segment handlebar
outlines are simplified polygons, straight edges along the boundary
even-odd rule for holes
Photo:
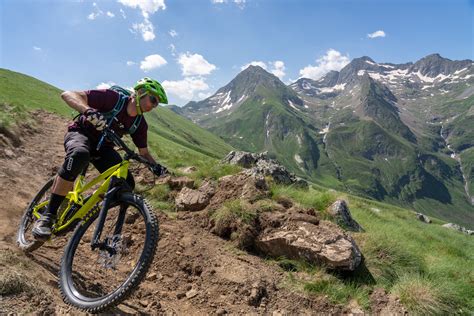
[[[136,153],[126,145],[124,141],[111,129],[109,125],[106,125],[103,131],[102,136],[97,146],[97,150],[99,150],[105,138],[109,139],[112,142],[117,146],[123,149],[126,153],[126,159],[132,159],[151,167],[151,166],[155,165]]]

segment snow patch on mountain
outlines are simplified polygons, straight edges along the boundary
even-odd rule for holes
[[[233,103],[231,101],[231,96],[230,98],[231,91],[229,91],[225,94],[225,98],[221,95],[219,98],[219,101],[223,99],[224,99],[222,102],[219,102],[221,107],[214,112],[217,113],[230,109],[233,105]]]
[[[288,100],[289,105],[296,110],[300,111],[291,100]]]

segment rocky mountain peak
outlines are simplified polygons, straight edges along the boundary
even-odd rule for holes
[[[471,66],[472,60],[453,61],[449,59],[443,57],[437,53],[431,54],[421,59],[411,66],[409,70],[411,72],[418,72],[425,76],[431,77],[435,77],[441,74],[446,75],[452,74],[457,71]]]

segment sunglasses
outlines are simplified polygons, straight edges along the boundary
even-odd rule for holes
[[[159,101],[157,97],[150,95],[149,96],[150,100],[152,104],[157,105],[158,105]]]

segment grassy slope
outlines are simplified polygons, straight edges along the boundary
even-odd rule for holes
[[[209,159],[220,158],[227,154],[232,148],[219,138],[166,108],[159,108],[158,110],[145,115],[150,126],[150,148],[159,154],[160,161],[168,162],[170,166],[178,166],[176,160],[178,153],[197,164],[203,163]],[[34,109],[41,109],[53,112],[68,117],[73,117],[74,113],[65,104],[60,97],[61,90],[36,79],[25,75],[4,69],[0,69],[0,104],[8,104],[8,106],[3,105],[1,118],[7,116],[7,112],[13,109],[18,112],[23,112]]]
[[[348,202],[353,216],[366,232],[352,234],[364,255],[365,267],[353,275],[344,277],[335,275],[321,268],[304,263],[284,259],[276,260],[279,265],[290,271],[288,277],[289,283],[293,286],[314,293],[326,295],[332,302],[345,304],[355,299],[361,307],[368,308],[370,292],[375,288],[381,287],[398,296],[411,313],[422,314],[468,314],[474,311],[474,293],[471,288],[474,281],[474,242],[470,236],[441,227],[445,223],[434,218],[432,224],[426,224],[416,219],[415,214],[411,211],[390,205],[336,192],[330,192],[323,189],[314,187],[308,191],[298,190],[293,188],[273,185],[272,190],[273,198],[284,196],[292,199],[307,207],[312,207],[321,212],[323,217],[327,216],[325,210],[336,198],[345,198]]]

